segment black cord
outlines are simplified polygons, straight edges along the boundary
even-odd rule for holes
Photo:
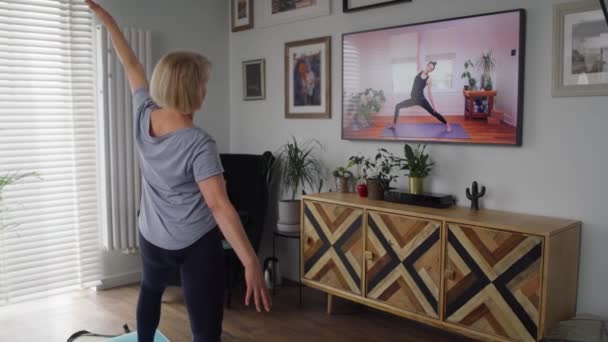
[[[605,0],[599,0],[601,6],[603,11],[606,22],[608,25],[608,11],[607,6]]]

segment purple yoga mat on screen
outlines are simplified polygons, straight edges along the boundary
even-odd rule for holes
[[[383,132],[383,137],[410,138],[437,138],[470,140],[471,138],[465,130],[460,124],[451,124],[452,129],[449,133],[445,131],[445,126],[440,123],[422,123],[418,124],[397,124],[395,129],[385,128]]]

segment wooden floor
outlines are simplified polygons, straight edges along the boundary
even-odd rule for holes
[[[466,120],[462,115],[454,116],[449,116],[444,116],[449,123],[462,125],[471,138],[470,140],[458,139],[428,139],[430,140],[448,142],[495,144],[515,144],[517,132],[515,128],[506,124],[494,125],[490,125],[484,120]],[[357,131],[344,127],[343,134],[345,139],[369,139],[392,140],[397,140],[398,138],[383,136],[383,131],[392,121],[392,117],[374,117],[372,120],[372,127],[367,129],[362,129]],[[429,115],[427,116],[404,116],[400,117],[398,123],[438,123],[436,119]]]
[[[274,298],[274,307],[271,313],[260,314],[235,302],[234,308],[225,312],[223,341],[268,342],[309,342],[340,341],[359,342],[415,341],[454,342],[470,340],[396,317],[343,301],[336,301],[336,314],[329,316],[325,314],[325,295],[312,289],[304,289],[304,307],[299,308],[297,302],[297,292],[295,288],[286,288]],[[0,341],[22,342],[43,341],[65,341],[70,334],[81,329],[111,334],[120,333],[124,323],[135,329],[135,309],[138,291],[137,285],[101,292],[83,291],[48,299],[13,305],[0,308]],[[188,319],[185,307],[178,299],[163,304],[160,329],[172,342],[191,341]],[[98,340],[83,338],[83,342]]]

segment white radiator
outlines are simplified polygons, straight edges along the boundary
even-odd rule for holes
[[[134,253],[138,250],[137,216],[141,193],[141,177],[136,148],[134,143],[132,98],[129,86],[122,67],[113,49],[110,38],[105,29],[98,25],[96,42],[97,50],[98,90],[99,88],[98,104],[99,108],[98,135],[100,141],[98,155],[98,167],[100,171],[99,188],[101,196],[99,206],[101,210],[100,220],[104,245],[107,250],[117,250],[127,253]],[[148,76],[151,71],[151,34],[147,30],[124,28],[123,32],[145,69]]]

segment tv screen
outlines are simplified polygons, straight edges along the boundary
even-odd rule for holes
[[[342,138],[350,140],[384,140],[505,145],[521,146],[523,95],[523,78],[525,35],[525,10],[515,10],[495,13],[344,34],[343,39],[343,79]]]

